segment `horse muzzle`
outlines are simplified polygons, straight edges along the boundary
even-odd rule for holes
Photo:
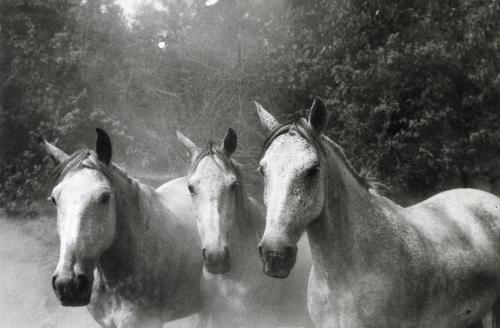
[[[230,255],[229,248],[225,245],[222,249],[210,250],[206,248],[203,248],[202,252],[204,263],[205,268],[209,273],[216,274],[222,274],[227,273],[230,269]]]
[[[89,304],[91,296],[93,281],[93,277],[90,278],[83,274],[67,276],[60,276],[55,273],[52,279],[52,286],[55,294],[58,298],[63,306],[85,306]]]
[[[260,257],[263,263],[263,270],[266,275],[276,278],[282,279],[287,278],[295,264],[296,260],[297,252],[297,247],[293,247],[289,246],[277,248],[269,248],[266,244],[262,243],[259,247],[259,251]]]

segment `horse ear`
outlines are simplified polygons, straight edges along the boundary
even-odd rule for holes
[[[99,160],[107,165],[111,162],[112,154],[112,146],[110,138],[106,132],[102,129],[100,128],[96,128],[97,137],[96,144],[96,151]]]
[[[256,101],[254,101],[258,114],[261,124],[270,132],[274,130],[280,126],[280,124],[276,118],[271,114],[263,108],[263,106]]]
[[[315,97],[312,105],[310,111],[308,123],[315,133],[319,134],[323,132],[325,128],[328,121],[326,107],[323,101],[319,97]]]
[[[63,151],[54,145],[50,143],[41,137],[37,137],[38,141],[42,146],[53,161],[57,164],[59,164],[63,162],[69,158],[69,155],[68,155]]]
[[[200,152],[200,148],[192,141],[186,136],[184,134],[177,130],[176,133],[178,139],[184,146],[187,149],[192,160],[197,157]]]
[[[222,148],[224,152],[228,158],[232,154],[233,154],[237,147],[237,135],[235,131],[231,128],[229,128],[223,140],[222,147]]]

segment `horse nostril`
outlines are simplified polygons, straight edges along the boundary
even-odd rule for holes
[[[204,260],[207,260],[206,255],[206,248],[203,248],[202,251],[202,255]]]
[[[224,246],[224,255],[225,259],[229,259],[230,255],[229,248],[226,246]]]
[[[293,256],[294,252],[294,248],[292,247],[285,247],[285,252],[283,252],[287,255],[285,256]]]
[[[262,250],[262,246],[259,246],[258,248],[260,257],[264,256],[263,255]]]
[[[88,287],[89,280],[88,279],[86,275],[82,274],[78,274],[76,277],[77,283],[77,285],[80,289],[84,289]]]

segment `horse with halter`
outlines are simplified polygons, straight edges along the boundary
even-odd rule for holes
[[[323,134],[327,121],[327,111],[322,101],[316,97],[307,120],[303,119],[282,125],[260,105],[256,104],[261,123],[270,131],[260,163],[265,185],[264,200],[267,207],[265,231],[259,246],[265,273],[269,276],[283,278],[290,273],[296,260],[297,242],[306,231],[313,258],[313,268],[309,276],[308,307],[316,327],[342,328],[349,327],[420,327],[424,328],[481,327],[481,317],[492,308],[500,294],[500,199],[489,193],[471,189],[456,189],[443,192],[415,205],[405,208],[378,194],[364,178],[356,172],[348,161],[341,147]],[[496,321],[500,320],[500,313],[495,310]]]
[[[59,164],[56,176],[56,184],[49,199],[57,206],[57,228],[60,240],[60,256],[52,281],[54,292],[64,306],[88,306],[89,313],[104,327],[162,327],[165,322],[188,316],[201,310],[201,297],[199,287],[202,266],[202,262],[198,254],[200,245],[195,222],[190,213],[172,207],[171,195],[154,189],[133,179],[111,162],[112,148],[108,135],[102,129],[97,129],[96,151],[84,149],[69,155],[49,142],[40,139],[48,154]]]
[[[177,133],[179,140],[189,152],[191,160],[190,168],[185,180],[185,190],[190,192],[197,217],[198,228],[202,246],[200,257],[205,261],[201,285],[204,307],[203,312],[207,322],[211,322],[214,327],[279,327],[288,326],[311,327],[312,323],[307,312],[307,276],[311,267],[310,253],[305,240],[303,244],[305,251],[293,274],[286,280],[276,281],[263,274],[260,268],[260,259],[256,250],[265,225],[262,206],[249,196],[245,187],[245,179],[232,156],[237,147],[237,136],[235,130],[229,129],[220,146],[210,142],[204,149],[199,147],[182,133]]]

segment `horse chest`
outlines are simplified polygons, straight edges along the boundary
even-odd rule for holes
[[[117,291],[112,289],[105,290],[101,289],[98,291],[94,292],[91,302],[88,307],[90,313],[103,327],[124,327],[129,326],[136,321],[137,316],[137,307],[123,299]]]
[[[412,318],[403,318],[397,305],[393,306],[387,301],[393,298],[392,294],[395,289],[391,280],[386,278],[383,274],[372,273],[356,274],[349,275],[341,280],[334,280],[323,272],[319,272],[314,265],[309,278],[308,297],[308,307],[310,315],[317,327],[343,328],[348,327],[392,327],[395,322],[397,327],[405,327],[404,321]]]
[[[204,271],[202,282],[202,291],[204,300],[207,306],[214,311],[220,312],[225,311],[241,313],[248,311],[248,309],[255,306],[252,301],[256,298],[254,295],[257,288],[254,284],[250,284],[246,281],[229,276],[229,277],[222,275],[215,275],[205,272]]]
[[[275,287],[276,283],[269,278],[262,276],[265,279],[255,279],[260,275],[249,276],[248,279],[242,279],[240,275],[214,275],[204,272],[202,280],[202,291],[205,311],[211,315],[215,327],[229,326],[258,327],[267,327],[270,323],[271,318],[275,318],[277,314],[275,306],[280,303],[276,298],[279,294]]]
[[[114,299],[114,301],[109,302],[102,304],[101,315],[99,321],[103,322],[105,327],[125,327],[132,326],[138,323],[138,319],[139,315],[137,312],[137,308],[131,303],[125,301],[121,301]]]
[[[175,307],[170,306],[162,301],[161,288],[151,289],[146,286],[140,286],[131,282],[124,282],[114,287],[107,287],[100,279],[96,279],[91,302],[88,308],[91,315],[104,327],[151,327],[157,328],[161,327],[163,322],[175,316],[178,311]]]

